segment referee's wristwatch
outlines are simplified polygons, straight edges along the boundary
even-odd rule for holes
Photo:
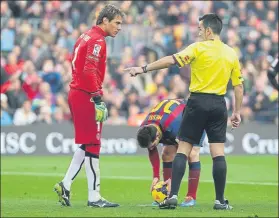
[[[142,67],[143,73],[147,73],[148,72],[147,69],[147,65],[146,65]]]

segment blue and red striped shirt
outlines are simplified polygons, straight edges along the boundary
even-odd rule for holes
[[[187,101],[188,100],[182,99],[167,99],[169,100],[164,100],[159,103],[159,104],[155,106],[147,116],[141,125],[142,126],[150,124],[156,124],[161,128],[162,132],[162,138],[159,143],[175,145],[178,143],[175,140],[178,133],[181,122],[182,121],[183,111],[186,105]]]

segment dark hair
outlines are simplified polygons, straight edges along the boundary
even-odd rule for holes
[[[103,18],[107,17],[106,18],[110,21],[112,20],[117,16],[121,16],[123,18],[125,15],[120,9],[113,5],[109,4],[105,6],[102,10],[98,16],[96,23],[96,25],[98,25],[102,23],[103,23]]]
[[[143,148],[148,148],[149,145],[156,139],[156,135],[157,131],[156,127],[151,125],[147,125],[149,126],[144,126],[139,129],[137,133],[137,140],[139,145]]]
[[[222,21],[218,15],[213,13],[208,13],[210,14],[206,14],[199,18],[199,21],[203,21],[203,25],[205,28],[209,28],[208,27],[212,29],[213,33],[220,35],[222,29],[222,25],[223,25]]]

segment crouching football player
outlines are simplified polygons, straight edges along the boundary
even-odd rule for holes
[[[160,161],[159,154],[157,146],[161,142],[163,146],[162,152],[163,172],[163,177],[164,181],[171,179],[172,169],[172,162],[176,154],[178,144],[176,139],[182,118],[183,112],[186,105],[186,99],[176,99],[174,100],[163,100],[151,110],[141,125],[137,133],[137,140],[141,148],[148,148],[149,157],[153,170],[153,180],[151,185],[151,189],[160,181]],[[196,203],[196,197],[200,174],[201,167],[199,157],[200,148],[205,136],[204,132],[199,145],[194,145],[191,152],[189,160],[188,191],[184,200],[180,206],[185,207],[194,206]],[[153,202],[152,205],[156,206],[158,202]]]

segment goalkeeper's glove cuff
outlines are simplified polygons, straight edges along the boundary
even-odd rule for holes
[[[91,102],[94,102],[96,104],[100,104],[102,101],[102,97],[100,96],[96,96],[91,98]]]

